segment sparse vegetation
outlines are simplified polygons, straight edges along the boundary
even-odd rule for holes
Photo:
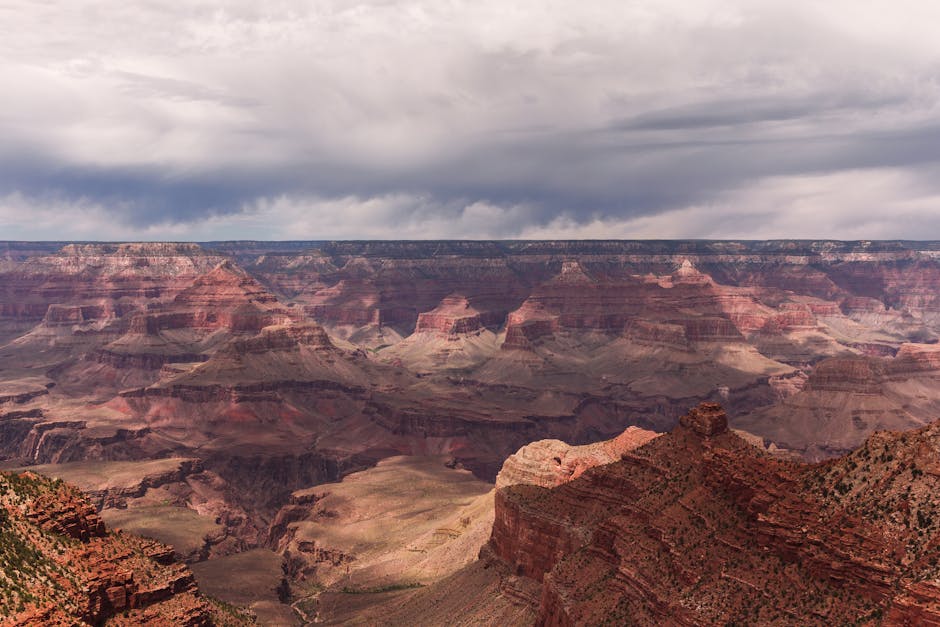
[[[109,607],[93,597],[101,584],[119,572],[131,572],[134,584],[144,589],[166,585],[173,587],[181,572],[151,559],[153,554],[161,555],[169,548],[128,534],[105,533],[92,508],[74,488],[57,479],[50,479],[30,473],[5,473],[0,473],[0,622],[18,615],[17,621],[69,624],[85,621],[104,622],[108,617]],[[180,590],[170,595],[173,602],[188,594],[180,603],[190,603],[196,612],[212,611],[190,592]],[[220,626],[246,624],[244,617],[227,612],[228,619],[219,621]],[[128,608],[117,608],[119,613]]]
[[[407,583],[399,583],[373,587],[356,588],[345,586],[340,591],[346,594],[377,594],[395,591],[422,588],[424,584],[417,582],[409,582]]]

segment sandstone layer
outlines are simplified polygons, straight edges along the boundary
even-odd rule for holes
[[[536,485],[547,488],[552,488],[577,478],[590,468],[618,461],[626,453],[645,444],[660,434],[635,427],[629,427],[619,436],[611,440],[587,445],[573,446],[558,440],[542,440],[526,445],[506,460],[496,478],[496,489],[518,484]]]

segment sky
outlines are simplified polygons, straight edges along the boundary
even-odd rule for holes
[[[212,2],[0,0],[0,239],[162,240],[299,239],[732,238],[940,239],[940,4],[934,0],[591,0],[341,0]]]

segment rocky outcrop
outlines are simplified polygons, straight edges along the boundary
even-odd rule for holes
[[[625,324],[624,335],[633,341],[651,347],[665,347],[684,351],[689,350],[689,339],[686,334],[686,328],[683,324],[656,322],[640,319],[634,319]]]
[[[586,271],[582,263],[566,262],[559,275],[534,289],[520,308],[507,317],[505,349],[526,349],[537,339],[561,332],[594,331],[637,338],[641,341],[683,346],[690,342],[744,342],[743,333],[764,325],[772,313],[756,301],[752,294],[737,289],[717,286],[712,279],[693,268],[685,261],[673,274],[663,278],[604,273],[595,275]]]
[[[900,594],[896,596],[885,618],[885,624],[902,626],[935,627],[940,626],[940,586],[934,581],[920,581],[918,582],[909,582]]]
[[[105,365],[117,370],[135,369],[148,370],[158,370],[170,364],[191,363],[207,361],[210,356],[204,353],[190,352],[132,352],[115,349],[103,348],[88,354],[88,360]]]
[[[875,395],[881,391],[881,381],[886,370],[882,361],[867,358],[831,358],[821,362],[815,367],[806,383],[804,388],[808,391],[847,392]]]
[[[734,426],[762,436],[787,448],[802,450],[806,459],[817,460],[845,453],[857,447],[873,432],[879,429],[901,430],[921,426],[935,419],[940,401],[940,390],[937,386],[940,375],[936,365],[937,348],[932,344],[901,344],[896,357],[873,356],[863,354],[825,358],[809,370],[801,387],[788,391],[775,404],[738,417]],[[802,376],[792,380],[798,385]],[[780,381],[773,385],[780,389]]]
[[[133,310],[132,306],[120,306],[110,307],[106,305],[62,305],[54,304],[49,306],[43,320],[43,324],[47,326],[53,326],[57,325],[66,326],[80,325],[94,322],[109,321],[120,317],[129,311]]]
[[[109,480],[103,484],[90,481],[79,485],[86,497],[98,511],[108,508],[126,508],[128,500],[144,497],[148,490],[185,481],[187,477],[200,473],[204,470],[202,461],[198,459],[179,459],[171,458],[166,460],[144,461],[138,462],[141,472],[131,480],[122,482]],[[65,471],[69,466],[54,465],[40,467],[49,474]]]
[[[192,574],[184,564],[175,563],[171,547],[123,533],[108,532],[90,504],[68,485],[28,473],[0,473],[0,556],[0,580],[5,593],[0,600],[0,617],[9,625],[54,624],[143,624],[211,625],[223,617],[215,607],[200,597]],[[231,613],[223,618],[232,624],[245,624],[248,620]]]
[[[818,325],[812,306],[794,303],[788,303],[780,306],[780,312],[769,317],[760,329],[759,333],[771,335],[781,335],[803,329],[815,329]]]
[[[308,322],[303,324],[293,325],[270,326],[256,336],[235,340],[222,349],[224,353],[235,357],[250,354],[260,354],[279,351],[299,351],[301,347],[305,347],[327,351],[335,351],[335,348],[327,333],[317,324]]]
[[[672,285],[708,285],[713,283],[711,277],[697,269],[688,258],[683,258],[680,263],[678,268],[674,271],[670,277]]]
[[[469,333],[482,329],[484,324],[479,311],[472,307],[467,299],[462,296],[449,296],[441,301],[439,305],[433,310],[419,314],[416,326],[416,332],[423,332],[432,331],[449,335]]]
[[[48,388],[44,386],[30,386],[26,389],[0,390],[0,404],[14,404],[21,405],[40,397],[49,394]],[[17,387],[22,388],[25,386],[18,386]]]
[[[727,416],[723,408],[718,403],[704,403],[692,409],[680,418],[680,426],[690,430],[703,437],[709,437],[719,435],[728,431],[728,425]]]
[[[187,287],[179,292],[171,302],[158,307],[152,307],[146,312],[135,316],[131,321],[129,333],[143,335],[155,335],[164,330],[189,329],[227,329],[236,333],[257,332],[266,326],[287,323],[295,317],[284,307],[280,305],[276,298],[242,270],[225,260],[205,274],[199,276]]]
[[[577,478],[590,468],[620,460],[623,454],[645,444],[660,434],[635,427],[628,427],[622,434],[611,440],[580,446],[571,446],[559,440],[542,440],[534,442],[523,447],[505,461],[496,479],[496,489],[518,484],[534,485],[547,488],[552,488]]]
[[[551,338],[556,326],[551,320],[523,320],[521,321],[516,321],[506,328],[506,333],[504,342],[501,347],[504,350],[508,350],[519,349],[523,350],[530,349],[535,342],[542,338]]]
[[[894,356],[894,360],[889,363],[888,369],[892,378],[901,378],[918,373],[940,373],[940,344],[922,344],[906,343],[901,345]]]
[[[541,582],[538,625],[594,624],[607,620],[654,624],[796,623],[820,625],[886,619],[892,624],[935,624],[940,617],[940,589],[933,585],[940,555],[940,512],[931,496],[940,475],[933,460],[940,447],[940,427],[936,424],[911,434],[879,434],[853,455],[818,466],[773,459],[727,430],[725,411],[715,404],[702,404],[682,418],[679,428],[623,455],[622,461],[594,467],[575,480],[550,488],[520,484],[499,489],[496,498],[496,516],[488,550],[513,573]]]

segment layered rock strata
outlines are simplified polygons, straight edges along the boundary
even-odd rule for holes
[[[577,478],[590,468],[618,461],[626,453],[645,444],[660,434],[635,427],[629,427],[619,436],[611,440],[580,446],[572,446],[559,440],[539,440],[523,447],[505,461],[496,478],[496,489],[518,484],[535,485],[547,488],[552,488]]]
[[[8,625],[61,624],[124,624],[225,625],[248,624],[247,616],[223,611],[200,596],[188,567],[174,561],[171,547],[119,532],[109,532],[92,507],[71,486],[28,473],[0,473],[0,535],[0,578],[4,592],[0,597],[0,615]]]
[[[513,573],[541,582],[537,624],[570,625],[628,621],[640,624],[800,623],[821,625],[886,620],[893,624],[935,624],[940,618],[938,588],[930,584],[938,574],[940,512],[930,496],[938,479],[933,458],[940,450],[940,427],[934,425],[913,433],[879,433],[853,455],[816,466],[772,459],[727,430],[727,419],[719,406],[705,404],[687,413],[676,430],[624,455],[621,461],[588,470],[579,478],[551,489],[521,484],[498,490],[490,549]]]

